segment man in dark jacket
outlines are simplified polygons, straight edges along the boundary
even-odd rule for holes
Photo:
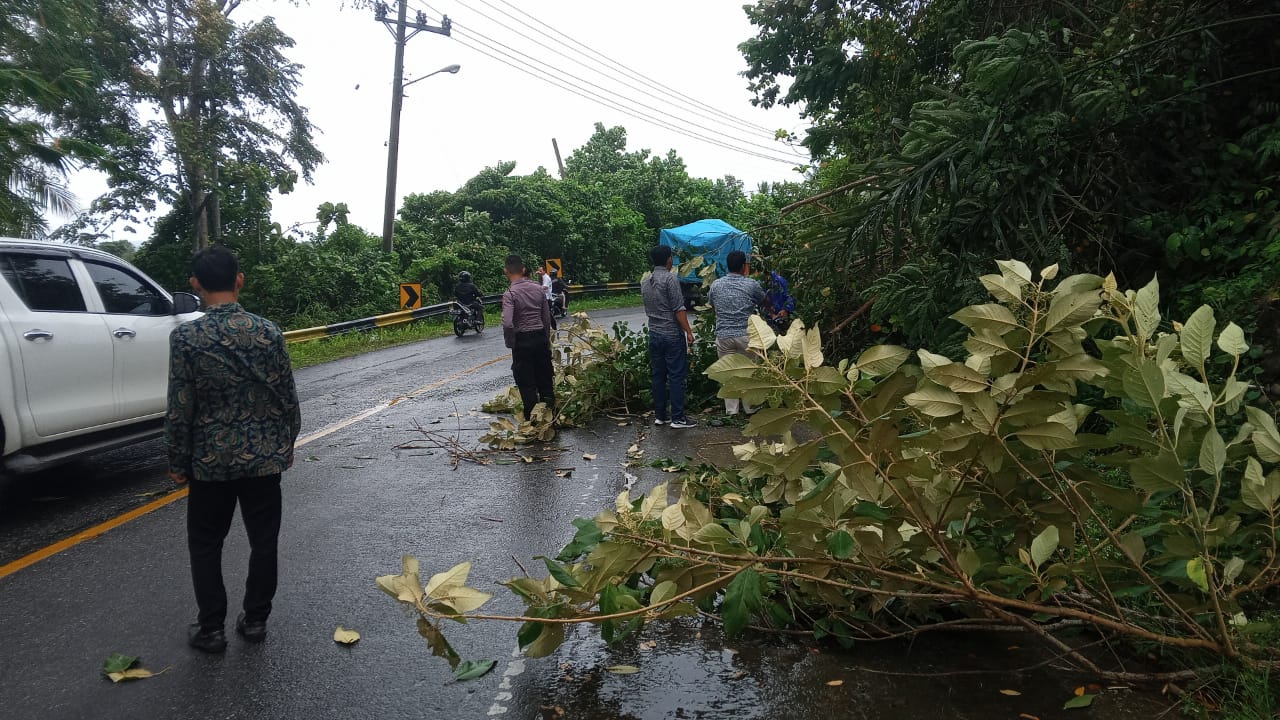
[[[472,313],[473,318],[483,313],[482,297],[478,288],[472,281],[471,272],[463,271],[459,275],[458,282],[455,286],[455,297],[458,303]]]
[[[512,370],[514,379],[521,396],[525,421],[529,420],[534,407],[541,401],[549,407],[554,407],[554,374],[550,343],[550,331],[553,326],[550,308],[542,287],[530,279],[522,258],[517,255],[509,255],[504,268],[511,285],[502,298],[502,324],[506,346],[512,350]]]
[[[301,427],[300,407],[285,341],[276,324],[243,310],[237,300],[244,281],[235,256],[223,246],[213,246],[194,256],[191,284],[204,301],[205,316],[177,327],[172,333],[165,435],[170,459],[170,478],[189,485],[187,531],[193,581],[199,613],[188,637],[190,646],[208,653],[222,653],[227,645],[224,628],[228,604],[221,568],[223,543],[239,503],[251,550],[243,608],[235,627],[247,642],[262,642],[277,585],[277,546],[282,514],[281,474],[292,465],[295,440]]]

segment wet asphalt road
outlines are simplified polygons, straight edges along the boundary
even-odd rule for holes
[[[1015,642],[982,648],[969,639],[931,641],[930,646],[877,648],[869,654],[818,653],[805,642],[755,637],[728,644],[709,621],[646,629],[638,640],[610,649],[588,629],[578,630],[551,658],[525,661],[515,655],[515,626],[477,622],[449,634],[463,658],[498,660],[495,672],[477,681],[453,684],[447,664],[431,655],[406,611],[374,587],[375,576],[397,572],[402,553],[420,557],[425,575],[471,560],[471,585],[496,591],[488,611],[516,612],[521,606],[493,583],[512,577],[536,555],[556,553],[574,534],[569,520],[609,507],[624,484],[625,448],[639,440],[651,456],[695,456],[717,437],[608,422],[560,436],[558,457],[546,463],[452,467],[446,452],[395,448],[415,438],[414,422],[474,441],[487,423],[473,411],[510,381],[499,333],[490,333],[394,348],[297,372],[307,442],[285,482],[285,519],[281,542],[281,583],[267,643],[257,647],[233,640],[225,657],[201,656],[185,647],[185,628],[194,616],[184,539],[184,500],[175,503],[0,580],[0,718],[353,718],[937,718],[1057,717],[1074,681],[1042,675],[934,677],[934,669],[967,662],[989,668],[1031,663]],[[163,448],[152,443],[98,457],[26,480],[14,489],[0,516],[0,565],[145,502],[165,489]],[[1075,718],[1153,715],[1166,707],[1158,699],[1121,694],[1107,695]],[[98,674],[104,657],[116,652],[137,656],[160,677],[114,686]],[[248,551],[238,520],[228,540],[224,564],[232,607],[238,604]],[[359,630],[363,640],[348,648],[331,641],[336,625]],[[637,311],[596,312],[600,324],[639,320]],[[602,669],[615,664],[637,664],[638,675],[610,675]],[[660,481],[660,471],[640,471],[639,491]],[[865,667],[912,675],[890,679]],[[556,477],[556,467],[575,467],[571,478]],[[1011,687],[1024,693],[1013,698],[997,692]],[[381,406],[358,422],[343,421]]]

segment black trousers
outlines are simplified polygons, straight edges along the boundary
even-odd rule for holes
[[[238,503],[247,532],[251,551],[243,606],[247,622],[266,621],[272,609],[272,601],[277,588],[277,547],[282,515],[281,475],[244,478],[225,482],[191,481],[188,502],[188,542],[194,588],[199,612],[197,621],[204,630],[224,629],[228,603],[222,575],[222,549]]]
[[[540,401],[545,403],[550,407],[554,407],[554,371],[552,362],[550,342],[546,331],[521,332],[516,334],[512,351],[512,370],[515,383],[520,393],[524,411],[524,418],[528,420],[534,407]]]

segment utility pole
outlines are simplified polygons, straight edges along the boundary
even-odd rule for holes
[[[552,144],[558,167],[560,178],[564,179],[566,173],[564,164],[561,155],[557,140],[552,137]]]
[[[393,233],[396,204],[396,187],[398,168],[398,155],[400,132],[400,119],[403,97],[404,52],[407,41],[423,31],[449,36],[451,32],[451,22],[447,16],[443,17],[440,27],[428,24],[424,13],[419,11],[414,22],[407,21],[407,0],[398,0],[397,19],[391,20],[388,16],[388,8],[385,3],[379,3],[375,10],[375,18],[386,26],[396,41],[392,93],[391,118],[388,145],[388,155],[382,250],[389,253],[393,250]]]

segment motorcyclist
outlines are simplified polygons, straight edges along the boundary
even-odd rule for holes
[[[455,287],[455,297],[457,302],[471,313],[473,318],[483,311],[480,292],[473,282],[471,273],[463,270],[458,277],[458,281]]]
[[[569,303],[568,282],[559,276],[559,272],[553,269],[550,273],[552,279],[551,286],[553,295],[566,311]]]

